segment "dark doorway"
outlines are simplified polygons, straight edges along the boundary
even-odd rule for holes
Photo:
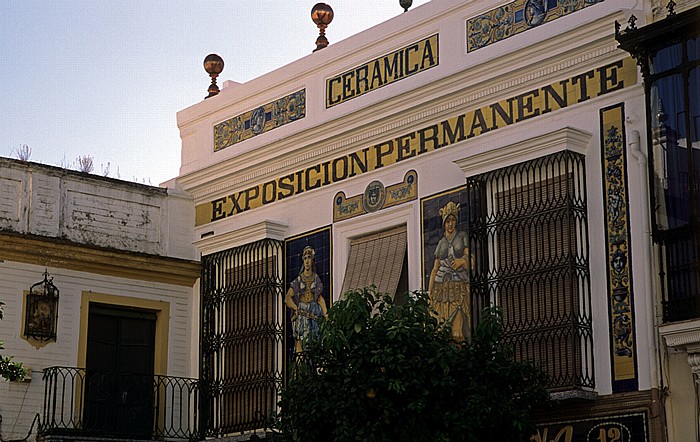
[[[84,431],[101,435],[118,435],[139,438],[149,438],[153,432],[154,405],[153,401],[154,381],[154,357],[156,314],[153,312],[92,303],[89,309],[86,361],[86,371]]]

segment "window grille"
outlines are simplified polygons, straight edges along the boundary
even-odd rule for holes
[[[469,236],[475,264],[471,276],[473,313],[477,322],[482,308],[490,303],[499,304],[503,313],[506,343],[513,346],[515,357],[519,360],[529,360],[541,365],[549,375],[551,390],[568,390],[594,387],[590,292],[584,156],[563,150],[552,155],[467,178],[470,205]]]
[[[207,436],[217,436],[265,428],[271,412],[275,410],[283,377],[283,319],[282,242],[267,239],[236,248],[202,257],[201,372],[203,401],[202,424]]]

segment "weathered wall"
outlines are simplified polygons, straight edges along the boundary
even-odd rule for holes
[[[54,167],[0,158],[0,230],[65,239],[82,244],[187,259],[195,259],[191,228],[193,216],[191,197],[175,189],[164,189],[76,172]]]
[[[193,205],[190,196],[180,190],[158,188],[70,171],[55,167],[0,158],[0,300],[4,302],[4,320],[0,321],[0,339],[4,339],[5,347],[0,354],[13,356],[32,370],[29,382],[0,382],[0,440],[23,439],[29,431],[34,417],[43,412],[45,384],[41,372],[49,366],[84,367],[88,302],[102,302],[138,308],[147,305],[163,306],[157,321],[166,329],[166,337],[156,337],[156,347],[166,348],[161,357],[156,354],[156,374],[184,377],[197,377],[198,335],[196,320],[198,308],[198,255],[192,245]],[[47,270],[60,292],[56,340],[42,345],[22,335],[25,294],[33,284],[41,282]],[[38,428],[34,425],[30,439],[34,439]]]

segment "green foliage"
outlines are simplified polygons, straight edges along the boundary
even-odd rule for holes
[[[529,365],[514,362],[508,349],[501,345],[503,330],[500,311],[488,309],[469,344],[453,342],[449,331],[432,316],[426,293],[413,293],[404,306],[395,305],[388,296],[377,294],[374,289],[350,291],[329,310],[327,319],[321,323],[321,338],[308,343],[307,364],[299,364],[282,394],[279,426],[288,441],[371,441],[515,441],[528,440],[534,429],[530,416],[533,409],[547,403],[546,378],[541,371]]]
[[[14,362],[12,356],[6,357],[0,355],[0,377],[1,377],[9,381],[18,381],[24,379],[27,373],[27,369],[23,367],[21,363]],[[4,303],[0,300],[0,320],[3,320],[3,309]],[[4,349],[3,342],[4,341],[0,340],[0,350]]]

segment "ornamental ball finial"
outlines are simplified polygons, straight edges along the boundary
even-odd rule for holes
[[[210,54],[205,57],[203,64],[205,71],[210,75],[211,79],[211,83],[208,89],[208,94],[205,98],[209,98],[218,94],[220,90],[216,83],[216,79],[221,72],[223,71],[224,67],[224,61],[219,55],[215,54]]]
[[[311,15],[312,19],[319,29],[319,36],[316,41],[316,48],[313,52],[327,47],[329,43],[325,35],[325,30],[330,23],[332,22],[334,15],[332,8],[327,3],[318,3],[312,8]]]

